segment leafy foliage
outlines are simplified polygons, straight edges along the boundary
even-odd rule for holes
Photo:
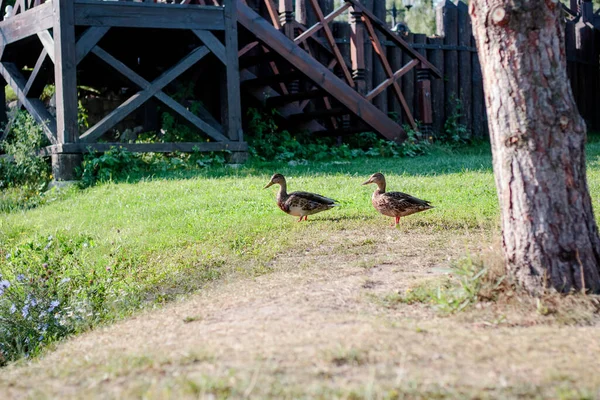
[[[133,154],[122,148],[113,147],[99,156],[91,152],[85,155],[82,164],[80,186],[85,187],[91,186],[98,182],[106,182],[115,179],[121,179],[130,173],[139,170],[138,166]]]
[[[29,114],[25,112],[19,112],[8,135],[7,140],[1,143],[2,149],[7,155],[7,159],[0,159],[0,189],[17,186],[21,185],[33,190],[43,188],[50,178],[50,170],[47,163],[42,157],[37,155],[36,151],[48,144],[47,138],[43,135],[41,126],[39,126]]]
[[[286,130],[280,130],[275,119],[277,113],[275,109],[268,113],[263,113],[251,107],[248,111],[248,129],[245,137],[249,144],[251,156],[263,161],[279,161],[308,160],[315,161],[349,159],[360,157],[412,157],[427,153],[429,142],[417,131],[405,127],[409,139],[400,144],[379,138],[375,133],[367,132],[356,135],[342,144],[337,144],[334,138],[315,138],[308,134],[299,133],[294,135]]]

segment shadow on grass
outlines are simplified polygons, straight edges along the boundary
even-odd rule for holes
[[[297,164],[280,161],[267,162],[251,161],[240,167],[235,168],[227,166],[193,170],[165,171],[148,170],[132,174],[126,178],[113,181],[117,183],[133,183],[150,180],[171,180],[201,178],[245,177],[264,175],[266,184],[272,174],[276,172],[289,176],[342,175],[352,175],[366,178],[376,172],[393,175],[430,176],[458,173],[466,171],[472,171],[491,172],[492,168],[490,148],[488,144],[483,143],[458,149],[453,149],[445,147],[434,147],[430,154],[409,158],[390,158],[364,157],[351,160],[323,161],[312,161]]]

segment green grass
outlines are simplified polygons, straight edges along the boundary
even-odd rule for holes
[[[277,254],[294,246],[295,239],[337,230],[359,228],[366,224],[388,229],[391,219],[380,216],[372,207],[369,199],[375,186],[360,186],[372,173],[380,171],[386,175],[389,190],[400,190],[431,201],[435,209],[402,220],[403,229],[426,227],[433,230],[495,229],[498,225],[498,210],[489,149],[482,145],[459,151],[439,149],[428,155],[411,159],[358,159],[345,162],[313,163],[297,166],[275,163],[249,164],[240,168],[223,167],[204,170],[132,176],[125,182],[104,184],[84,190],[73,189],[33,209],[0,213],[0,273],[12,278],[35,263],[50,262],[53,272],[80,282],[90,282],[86,293],[97,301],[92,324],[120,317],[143,305],[161,302],[198,289],[208,281],[220,278],[225,273],[259,275],[269,271],[268,261]],[[287,175],[289,190],[313,191],[337,199],[343,206],[309,218],[308,223],[296,223],[295,218],[282,213],[275,205],[276,188],[262,189],[275,171]],[[600,142],[592,142],[588,148],[590,189],[595,200],[600,193]],[[11,262],[16,249],[27,256],[20,262]],[[55,247],[46,248],[46,241]]]

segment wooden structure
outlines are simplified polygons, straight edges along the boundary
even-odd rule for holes
[[[87,149],[104,151],[114,144],[110,142],[97,143],[112,127],[147,101],[154,98],[179,115],[189,124],[203,134],[196,142],[178,143],[116,143],[137,152],[206,151],[228,150],[243,155],[247,148],[242,134],[237,48],[236,0],[225,0],[224,6],[191,4],[187,0],[182,4],[174,4],[147,2],[113,2],[93,0],[18,0],[11,17],[0,23],[0,74],[16,93],[20,104],[40,123],[51,144],[44,152],[52,156],[54,177],[59,180],[72,180],[74,169]],[[78,81],[86,68],[80,68],[88,58],[94,58],[94,75],[105,75],[108,67],[119,73],[119,81],[127,81],[132,93],[124,102],[87,130],[80,132],[78,121]],[[210,55],[222,64],[220,99],[221,109],[220,121],[201,105],[197,105],[198,111],[194,113],[165,92],[165,88]],[[168,50],[168,46],[176,46],[178,51],[170,53],[172,64],[160,64],[160,56],[153,59],[159,68],[146,76],[136,71],[135,61],[126,57],[141,44],[128,42],[125,38],[141,30],[148,34],[162,35],[168,32],[176,38],[178,45],[166,41],[167,50],[159,47],[160,40],[152,41],[154,53]],[[52,80],[55,85],[56,115],[50,114],[39,97],[44,85]],[[23,70],[24,66],[33,66],[27,77]],[[48,61],[53,64],[52,72],[48,73]],[[206,79],[215,80],[213,74]]]
[[[357,0],[346,0],[337,8],[324,13],[322,4],[333,4],[316,0],[296,0],[296,19],[292,0],[280,0],[278,5],[272,0],[261,0],[238,5],[238,21],[244,31],[240,33],[240,59],[242,88],[252,94],[267,106],[275,107],[288,122],[289,126],[319,134],[340,136],[349,133],[373,130],[390,140],[403,140],[405,136],[401,121],[417,129],[413,108],[407,103],[407,95],[400,82],[403,76],[416,70],[419,77],[418,93],[419,118],[423,128],[428,128],[432,122],[430,83],[431,78],[441,78],[440,71],[401,37],[392,32],[383,20],[378,18]],[[330,25],[338,17],[345,13],[350,15],[349,28],[342,32],[349,41],[349,47],[344,55]],[[400,104],[399,118],[394,118],[378,106],[378,99],[388,96],[389,91]],[[366,79],[369,73],[366,66],[372,64],[372,54],[376,55],[375,63],[383,72],[376,81]],[[391,61],[382,41],[384,37],[405,57]],[[315,16],[302,21],[298,16]],[[409,94],[411,100],[415,94]]]

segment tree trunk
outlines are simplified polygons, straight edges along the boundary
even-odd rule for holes
[[[493,165],[501,212],[503,247],[508,272],[529,291],[535,294],[550,286],[561,292],[584,289],[596,293],[600,292],[600,241],[587,186],[585,156],[586,126],[576,107],[567,75],[562,12],[559,0],[471,0],[470,11],[482,70],[493,157]]]

